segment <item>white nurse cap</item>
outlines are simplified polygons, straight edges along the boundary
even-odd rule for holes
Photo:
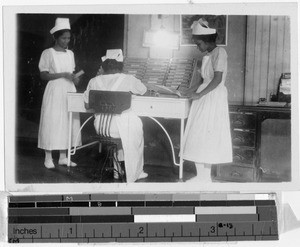
[[[194,21],[191,27],[193,36],[194,35],[207,35],[214,34],[216,33],[216,29],[210,28],[208,26],[208,22],[201,18],[197,21]]]
[[[123,62],[123,54],[121,49],[111,49],[106,51],[106,56],[103,56],[102,59],[103,63],[106,59],[114,59],[118,61],[119,62]]]
[[[50,34],[52,34],[56,32],[57,31],[66,29],[71,30],[70,23],[68,18],[57,18],[55,22],[55,26],[50,30]]]

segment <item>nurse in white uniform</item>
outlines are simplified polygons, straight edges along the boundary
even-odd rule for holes
[[[183,159],[195,162],[197,176],[188,181],[199,182],[211,182],[211,164],[223,164],[232,162],[232,146],[227,95],[227,89],[225,85],[227,70],[227,54],[224,48],[216,46],[217,33],[215,29],[208,27],[208,23],[201,19],[193,22],[192,29],[193,39],[199,50],[204,53],[200,72],[202,78],[188,89],[182,92],[187,95],[192,97],[193,100],[186,127],[184,136]]]
[[[144,145],[143,126],[139,117],[130,109],[128,109],[121,114],[113,117],[111,122],[110,135],[115,138],[121,138],[122,144],[122,150],[119,150],[118,155],[119,161],[124,160],[125,165],[126,177],[127,183],[134,182],[138,179],[144,178],[148,176],[143,170],[144,162]],[[118,49],[111,50],[107,50],[106,56],[102,57],[102,74],[101,74],[90,80],[86,90],[84,93],[85,108],[89,108],[89,94],[90,90],[115,91],[132,92],[130,93],[141,95],[145,94],[147,90],[146,86],[138,79],[133,76],[122,73],[123,65],[123,57],[122,50]],[[95,115],[94,126],[96,131],[99,130],[99,116]]]
[[[50,31],[55,40],[54,46],[43,51],[39,63],[40,76],[42,80],[48,81],[43,97],[38,138],[38,147],[45,150],[45,159],[44,164],[47,169],[55,168],[52,158],[52,150],[60,150],[60,154],[58,162],[59,165],[67,165],[67,156],[66,151],[68,148],[68,137],[69,129],[67,103],[67,92],[76,92],[76,88],[74,84],[78,83],[79,79],[75,77],[73,73],[75,69],[74,55],[72,51],[67,49],[70,41],[71,33],[69,19],[67,18],[57,18],[54,26]],[[72,124],[72,133],[74,133],[72,137],[72,146],[81,146],[81,136],[79,136],[77,144],[75,142],[76,138],[75,134],[80,130],[80,123],[79,114],[75,114]],[[71,166],[76,166],[76,163],[71,162]]]

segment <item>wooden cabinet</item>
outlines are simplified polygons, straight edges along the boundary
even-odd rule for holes
[[[242,109],[238,108],[235,108],[237,109],[231,107],[230,110],[230,120],[231,128],[234,129],[238,128],[239,129],[247,130],[247,129],[251,130],[255,129],[256,119],[256,114],[253,112],[245,112],[240,110]]]
[[[232,145],[240,147],[240,146],[249,147],[255,147],[255,131],[239,129],[233,129],[231,133],[232,137]]]
[[[269,164],[265,160],[265,155],[263,155],[264,160],[261,159],[262,155],[261,151],[267,149],[260,145],[267,143],[262,138],[264,135],[261,130],[266,131],[262,127],[265,120],[269,119],[285,119],[289,120],[291,116],[290,108],[280,107],[282,108],[254,106],[230,106],[230,120],[233,151],[233,162],[228,164],[212,165],[212,178],[216,180],[234,182],[258,182],[262,180],[265,171],[272,170],[272,174],[276,174],[277,178],[280,177],[281,170],[290,171],[290,169],[284,169],[277,167],[279,172],[276,172],[276,167],[271,167],[268,169]],[[290,132],[285,129],[282,129],[282,133],[274,137],[273,140],[279,144],[273,147],[273,152],[277,152],[280,147],[283,132],[286,139],[290,138]],[[285,151],[284,155],[289,156],[284,160],[290,160],[290,153]],[[286,161],[285,166],[291,166],[291,164]]]

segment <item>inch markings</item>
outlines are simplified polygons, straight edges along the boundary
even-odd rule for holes
[[[153,238],[159,238],[156,240],[161,240],[161,238],[169,239],[173,240],[181,238],[185,239],[190,237],[193,239],[198,238],[198,241],[219,241],[220,238],[225,237],[228,241],[255,240],[278,240],[278,230],[276,222],[264,221],[260,222],[212,222],[202,223],[196,222],[180,223],[176,222],[168,223],[72,223],[68,224],[64,223],[58,224],[26,224],[26,227],[22,224],[10,224],[8,230],[9,242],[29,242],[35,243],[45,241],[45,239],[59,241],[63,241],[66,239],[73,239],[75,243],[79,239],[83,239],[90,242],[94,239],[102,238],[102,241],[106,240],[109,242],[117,242],[119,238],[135,239],[135,241],[143,242],[148,240],[155,241]]]
[[[278,233],[277,210],[275,200],[266,195],[259,195],[256,200],[252,195],[243,195],[241,201],[234,195],[228,201],[223,194],[205,195],[188,194],[186,200],[184,194],[148,194],[144,195],[136,194],[123,195],[109,194],[85,194],[79,195],[19,196],[10,196],[8,202],[8,243],[46,243],[59,242],[86,243],[109,242],[184,242],[231,241],[255,241],[278,240]]]

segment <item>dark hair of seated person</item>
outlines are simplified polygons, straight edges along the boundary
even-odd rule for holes
[[[106,59],[102,64],[102,68],[104,72],[104,74],[110,74],[121,73],[123,70],[123,62],[118,62],[117,60],[113,59]]]

